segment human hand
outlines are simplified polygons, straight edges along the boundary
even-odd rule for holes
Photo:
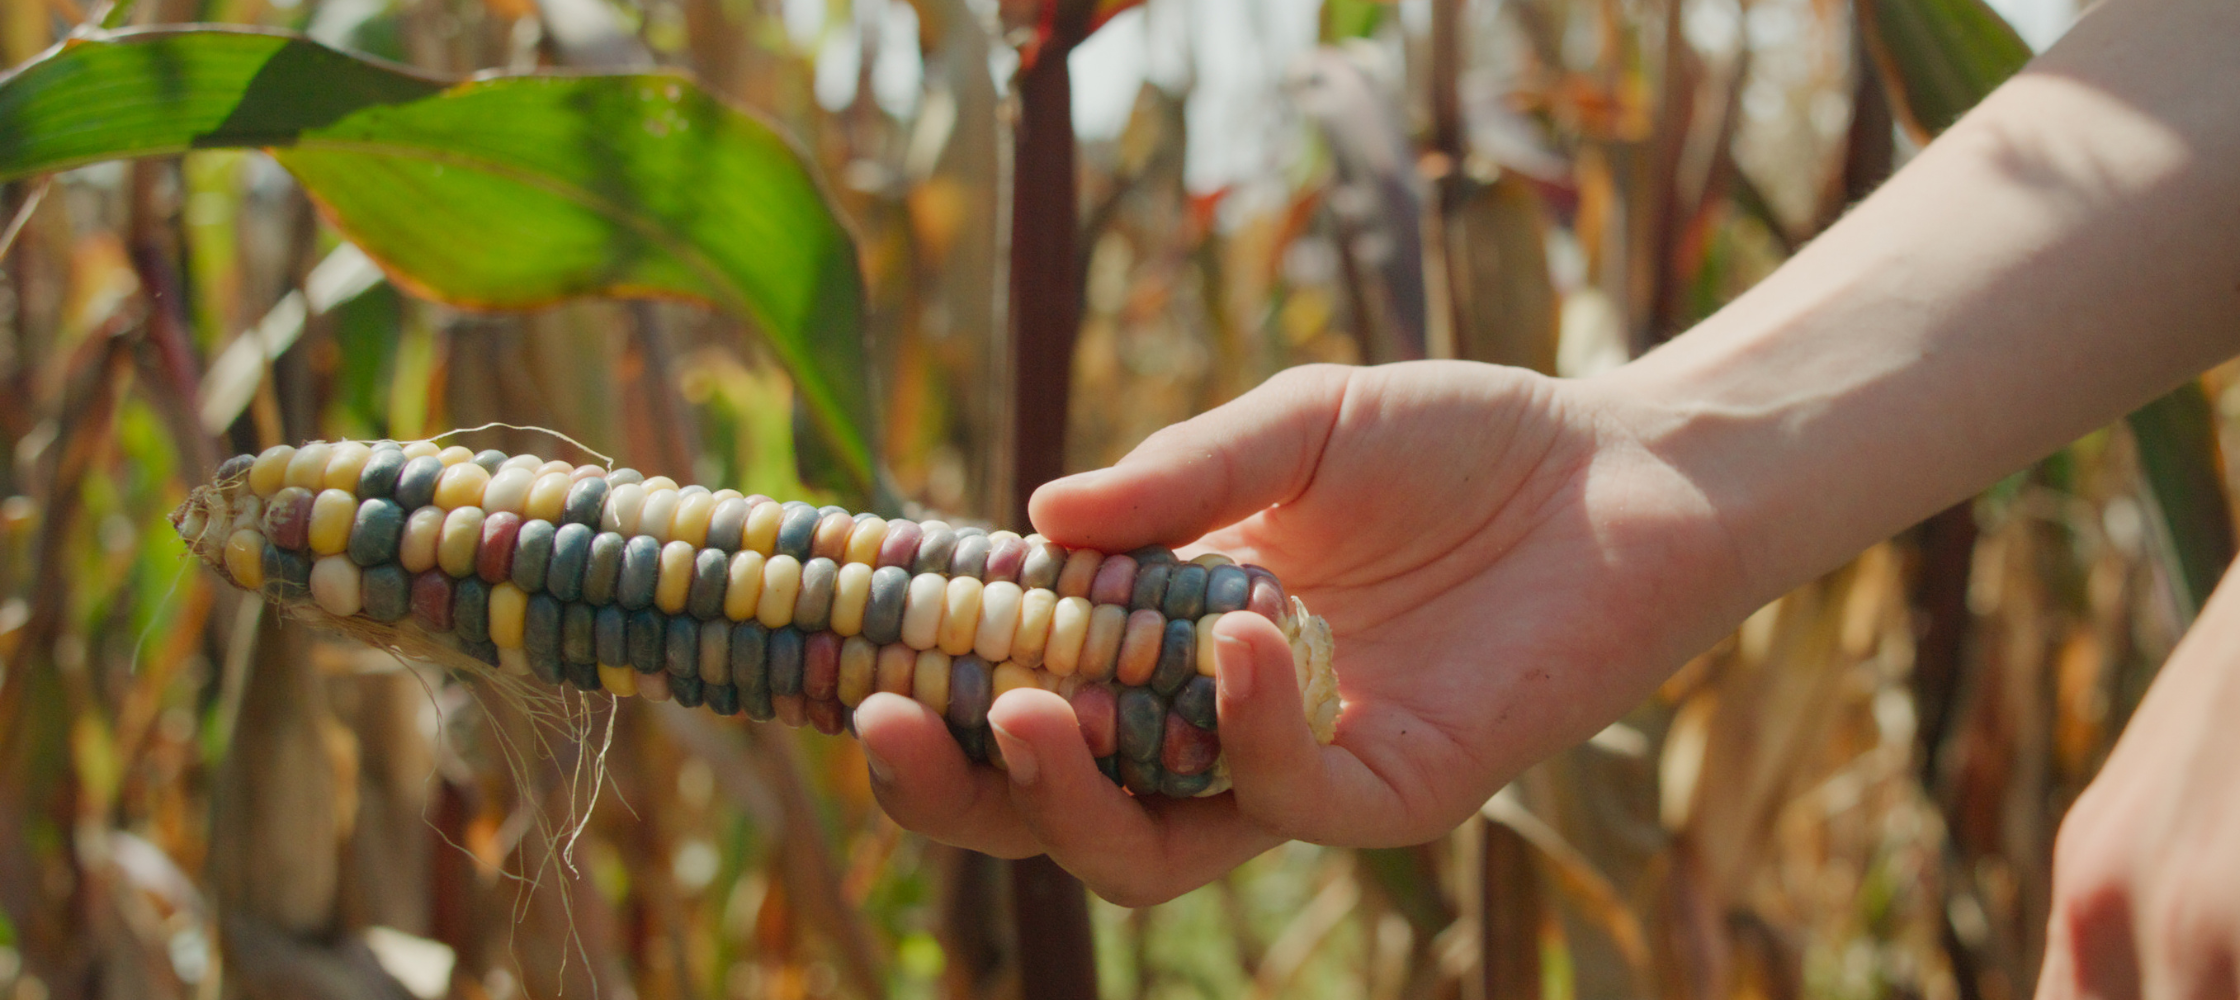
[[[934,713],[900,696],[873,696],[855,714],[881,802],[896,821],[939,840],[1011,858],[1046,852],[1106,898],[1131,905],[1166,900],[1289,838],[1366,847],[1424,842],[1457,825],[1525,765],[1596,732],[1749,610],[1723,530],[1694,486],[1630,435],[1627,400],[1594,382],[1559,381],[1488,365],[1434,362],[1369,368],[1292,369],[1235,402],[1154,435],[1115,467],[1050,483],[1033,498],[1034,523],[1055,542],[1115,551],[1188,540],[1270,568],[1335,629],[1343,709],[1333,746],[1317,746],[1306,728],[1286,643],[1272,623],[1253,615],[1227,615],[1216,630],[1220,729],[1234,791],[1198,800],[1132,799],[1096,770],[1068,703],[1047,691],[1007,692],[988,715],[1009,772],[970,766]]]
[[[2071,808],[2060,828],[2055,851],[2054,898],[2045,959],[2035,995],[2042,1000],[2178,997],[2206,1000],[2240,997],[2240,768],[2240,605],[2240,589],[2227,577],[2190,633],[2167,661],[2101,771]]]

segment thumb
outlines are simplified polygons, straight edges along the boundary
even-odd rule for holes
[[[1396,819],[1406,813],[1394,790],[1344,747],[1319,745],[1307,725],[1289,644],[1275,625],[1259,614],[1226,614],[1215,629],[1220,737],[1238,806],[1248,817],[1280,836],[1323,843],[1382,844],[1393,840]]]
[[[1300,494],[1311,480],[1354,368],[1315,364],[1287,370],[1247,394],[1206,413],[1154,433],[1112,468],[1074,475],[1043,485],[1031,498],[1028,512],[1037,529],[1059,544],[1117,552],[1152,544],[1182,544]]]

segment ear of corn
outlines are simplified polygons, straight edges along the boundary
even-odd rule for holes
[[[1207,795],[1228,787],[1218,736],[1212,630],[1223,614],[1261,613],[1289,636],[1312,731],[1328,743],[1339,707],[1329,630],[1267,571],[1211,553],[1185,563],[1163,547],[1122,554],[1066,549],[1037,536],[870,515],[677,484],[663,477],[422,443],[318,442],[229,459],[172,517],[191,550],[237,585],[370,640],[454,663],[490,666],[589,691],[661,699],[836,733],[852,728],[852,710],[876,691],[913,697],[942,716],[969,757],[1001,766],[985,722],[992,700],[1013,688],[1040,687],[1068,698],[1103,772],[1136,794]]]

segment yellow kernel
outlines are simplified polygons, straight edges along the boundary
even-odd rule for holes
[[[1075,549],[1069,554],[1058,576],[1056,591],[1063,597],[1086,597],[1090,594],[1092,583],[1103,560],[1103,553],[1090,549]]]
[[[773,500],[756,505],[750,512],[742,532],[741,547],[768,556],[774,552],[777,534],[782,520],[783,506]]]
[[[858,522],[848,538],[845,554],[845,563],[854,564],[875,565],[888,528],[886,520],[875,515]]]
[[[487,514],[503,511],[521,515],[526,514],[530,490],[534,482],[530,472],[518,468],[508,469],[502,467],[495,475],[482,473],[486,481],[478,498],[463,505],[481,506]],[[443,503],[442,483],[455,474],[459,474],[467,466],[455,466],[446,471],[438,486],[438,503],[447,507],[456,505]],[[481,467],[476,464],[475,469],[480,473]]]
[[[1226,565],[1235,565],[1234,560],[1229,556],[1216,552],[1206,552],[1192,559],[1191,563],[1210,569]]]
[[[447,516],[439,507],[427,506],[412,512],[408,517],[399,546],[399,562],[408,572],[421,573],[436,566],[443,525]]]
[[[1071,688],[1077,688],[1083,679],[1076,675],[1062,678],[1046,671],[1036,670],[1033,672],[1035,683],[1045,690],[1063,694],[1070,700]]]
[[[527,498],[525,517],[557,523],[563,516],[566,497],[574,482],[567,471],[541,472],[534,481]]]
[[[488,628],[491,641],[502,650],[521,648],[524,636],[526,606],[528,595],[509,580],[496,584],[491,590],[488,603]]]
[[[1041,686],[1036,680],[1034,671],[1015,662],[1007,661],[996,664],[992,672],[993,688],[994,696],[999,698],[1008,691],[1024,688],[1036,688]]]
[[[738,490],[727,488],[714,491],[712,495],[714,502],[718,504],[730,499],[743,499],[744,495]]]
[[[353,493],[328,488],[317,494],[313,501],[308,531],[309,543],[314,553],[321,555],[332,555],[346,551],[350,533],[359,504]]]
[[[346,441],[335,445],[323,476],[323,485],[327,488],[342,489],[355,492],[364,466],[372,454],[371,446],[360,442]]]
[[[697,549],[688,542],[679,540],[669,542],[660,550],[655,593],[655,604],[662,612],[673,615],[683,612],[689,596]]]
[[[1024,592],[1020,602],[1019,623],[1012,642],[1010,657],[1028,667],[1042,666],[1046,646],[1050,636],[1052,617],[1059,599],[1053,590],[1036,588]]]
[[[470,463],[475,452],[465,446],[456,445],[443,448],[435,455],[439,461],[447,467]]]
[[[325,442],[310,442],[298,448],[287,464],[284,485],[301,487],[310,490],[319,490],[325,486],[325,470],[333,455],[333,446]]]
[[[627,665],[619,666],[600,664],[598,669],[601,685],[608,692],[618,697],[629,697],[637,694],[636,671]]]
[[[897,694],[907,697],[911,694],[912,682],[917,653],[905,644],[897,642],[880,647],[875,666],[875,689],[880,692]]]
[[[1125,608],[1108,604],[1097,606],[1092,613],[1078,664],[1078,673],[1086,677],[1102,680],[1118,675],[1123,683],[1139,686],[1147,682],[1156,664],[1163,637],[1164,619],[1155,612],[1144,611],[1132,616]],[[1123,661],[1123,650],[1136,655]]]
[[[434,504],[447,510],[470,506],[482,506],[486,511],[493,509],[483,505],[486,489],[491,483],[491,475],[478,464],[468,462],[449,465],[439,476],[434,494]]]
[[[1009,581],[999,581],[985,585],[982,591],[979,619],[974,640],[974,651],[991,663],[1000,663],[1011,659],[1014,639],[1019,623],[1023,592],[1017,584]]]
[[[732,621],[744,621],[756,615],[765,560],[761,554],[749,550],[734,554],[729,564],[724,609],[725,616]]]
[[[943,621],[939,633],[939,648],[953,656],[959,656],[973,651],[975,637],[979,623],[984,586],[978,579],[970,577],[953,577],[948,581],[944,598]]]
[[[224,552],[224,563],[228,574],[239,587],[251,590],[261,589],[263,581],[262,563],[265,540],[261,532],[245,528],[232,533],[227,541]]]
[[[905,606],[901,629],[901,640],[914,649],[929,649],[937,644],[943,618],[947,581],[943,575],[936,573],[924,573],[913,577],[905,594]]]
[[[555,473],[568,474],[572,473],[574,466],[565,461],[556,459],[544,462],[532,471],[537,478],[541,479],[545,476]]]
[[[358,613],[362,608],[361,570],[351,559],[342,555],[330,555],[316,561],[311,568],[309,587],[313,599],[322,610],[337,617],[347,617]]]
[[[459,579],[474,575],[485,515],[481,508],[469,506],[453,509],[445,515],[438,533],[437,564],[446,575]]]
[[[503,471],[511,469],[518,469],[532,473],[545,463],[540,457],[529,453],[514,454],[501,461],[497,471]]]
[[[616,532],[628,537],[636,535],[646,494],[643,485],[632,483],[615,487],[611,489],[601,515],[601,527],[603,531]]]
[[[864,563],[850,562],[840,567],[836,579],[829,626],[832,631],[845,637],[854,636],[861,632],[869,596],[872,567]]]
[[[767,628],[779,628],[791,623],[795,604],[801,588],[801,562],[789,555],[779,555],[768,558],[764,563],[762,585],[756,606],[756,620]]]
[[[438,456],[441,450],[440,446],[431,441],[416,441],[405,443],[402,447],[402,453],[407,460],[421,457]]]
[[[675,480],[666,476],[655,476],[647,479],[644,484],[649,493],[661,490],[675,491],[680,488]]]
[[[1222,616],[1221,612],[1202,616],[1196,623],[1195,651],[1196,655],[1196,669],[1199,674],[1208,677],[1217,676],[1216,655],[1216,643],[1213,632],[1215,626]]]
[[[696,548],[706,546],[710,520],[716,502],[709,493],[702,492],[681,496],[677,504],[669,533],[671,538],[688,543]]]
[[[911,693],[914,698],[938,714],[946,714],[949,702],[949,686],[952,658],[938,649],[926,649],[918,653],[915,659]]]
[[[248,480],[251,491],[257,496],[270,497],[286,485],[286,471],[297,449],[283,444],[273,446],[260,453],[252,464]]]
[[[845,638],[840,651],[837,696],[842,703],[851,708],[860,705],[873,691],[878,646],[858,635]]]
[[[1054,607],[1048,639],[1044,651],[1044,667],[1059,676],[1070,675],[1077,670],[1089,623],[1093,613],[1093,606],[1084,597],[1066,597],[1058,600]]]
[[[659,542],[666,543],[673,537],[671,533],[680,496],[675,489],[659,490],[649,489],[640,513],[637,533],[652,536]]]

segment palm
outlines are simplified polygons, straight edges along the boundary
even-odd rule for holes
[[[1152,902],[1191,887],[1287,837],[1366,846],[1422,842],[1453,825],[1526,764],[1586,735],[1623,710],[1739,609],[1717,605],[1711,574],[1733,566],[1699,492],[1626,436],[1608,431],[1618,401],[1598,387],[1480,365],[1430,362],[1377,368],[1296,370],[1228,406],[1155,435],[1113,469],[1045,486],[1033,503],[1036,525],[1058,542],[1113,551],[1184,538],[1270,568],[1335,630],[1343,709],[1334,750],[1313,746],[1292,693],[1290,657],[1271,627],[1248,616],[1221,626],[1221,730],[1237,794],[1197,800],[1130,800],[1098,776],[1069,707],[1055,696],[1027,689],[1004,695],[989,716],[1012,767],[1009,778],[967,766],[936,715],[903,699],[876,695],[856,712],[882,801],[900,822],[945,840],[1008,856],[1047,852],[1115,901]]]
[[[1401,842],[1447,828],[1523,765],[1587,736],[1686,656],[1686,644],[1656,628],[1671,620],[1672,589],[1657,584],[1705,556],[1685,510],[1663,498],[1654,463],[1615,454],[1577,410],[1569,385],[1479,366],[1426,366],[1424,372],[1361,370],[1353,378],[1308,485],[1293,499],[1206,535],[1202,544],[1272,568],[1336,632],[1344,712],[1338,741],[1393,787],[1409,816],[1393,839]]]

